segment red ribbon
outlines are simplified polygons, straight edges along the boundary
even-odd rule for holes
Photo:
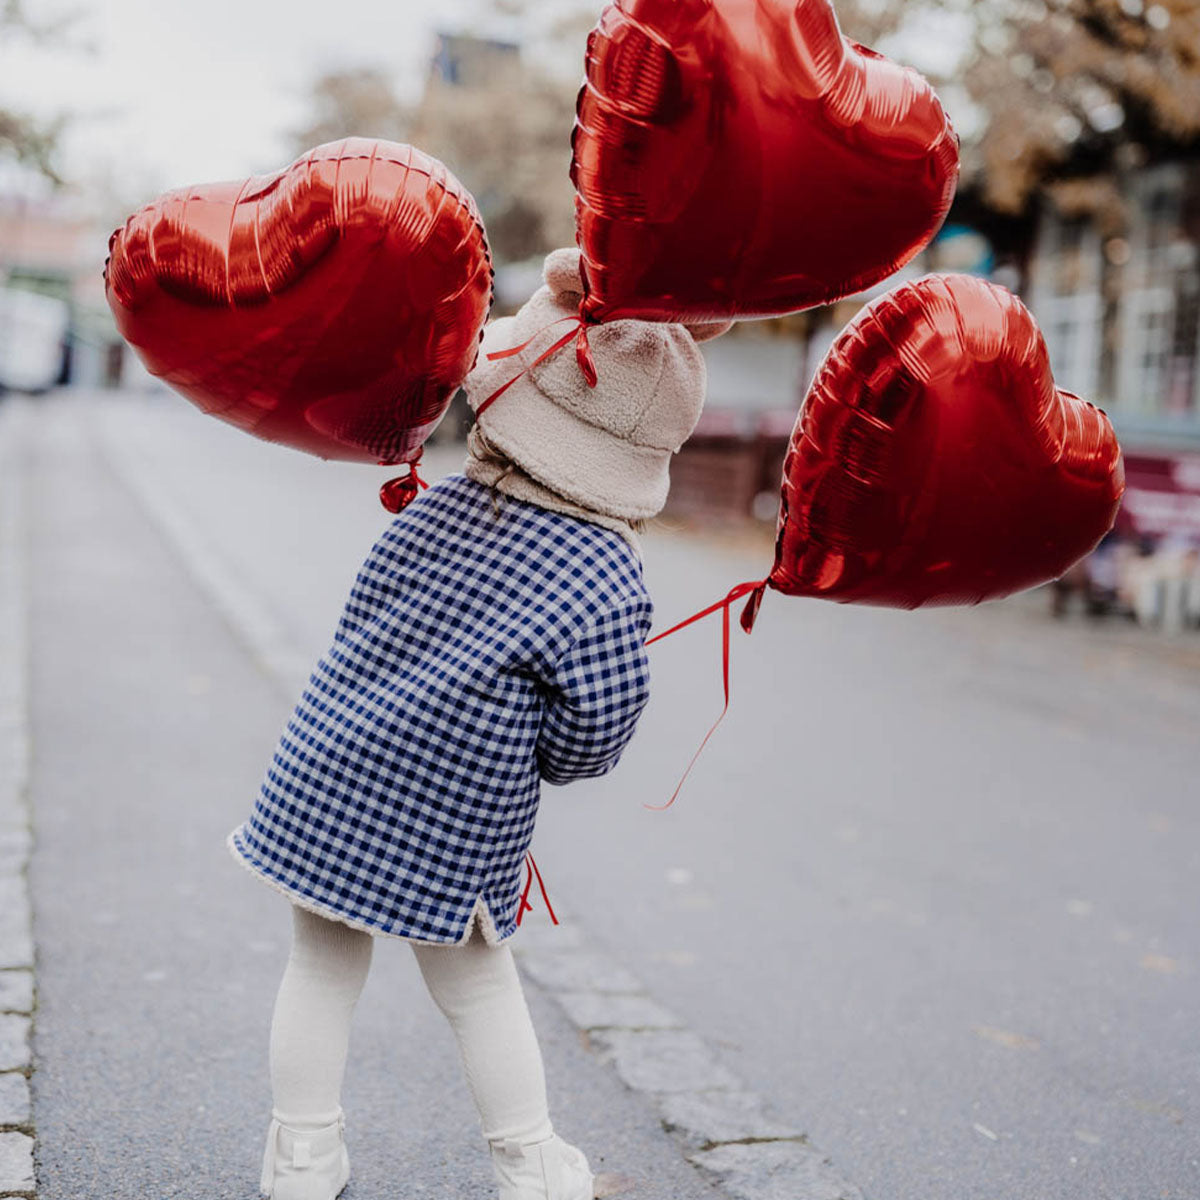
[[[598,377],[587,333],[589,322],[580,311],[580,315],[563,317],[549,323],[537,331],[523,343],[509,349],[488,353],[488,361],[496,361],[518,355],[549,328],[568,320],[575,322],[574,327],[540,354],[532,363],[486,398],[476,409],[477,418],[506,391],[531,370],[575,338],[576,360],[589,387],[596,387]]]
[[[724,705],[717,719],[707,733],[693,756],[669,800],[663,805],[643,805],[649,809],[662,812],[673,804],[705,747],[727,714],[730,702],[730,608],[742,597],[749,595],[750,599],[741,617],[741,625],[750,633],[770,579],[737,584],[725,597],[646,641],[644,645],[649,646],[720,610],[722,615],[722,674]],[[525,912],[533,910],[529,898],[535,875],[551,920],[556,926],[559,922],[550,903],[544,882],[531,853],[526,854],[527,879],[520,900],[516,923],[520,927]],[[507,357],[520,352],[523,346],[488,357]],[[547,353],[566,343],[563,339]]]
[[[526,859],[527,877],[524,889],[521,896],[519,908],[516,920],[516,925],[520,926],[525,911],[533,911],[528,899],[532,886],[535,874],[547,909],[552,922],[556,926],[559,922],[550,903],[545,885],[531,853],[527,852]]]
[[[710,739],[726,716],[730,702],[730,607],[745,595],[753,594],[741,621],[748,633],[769,580],[763,580],[738,584],[722,599],[647,640],[645,645],[649,646],[719,610],[722,615],[722,671],[724,706],[693,756],[669,800],[663,805],[643,805],[648,809],[662,811],[671,806],[679,794],[691,771]],[[752,609],[749,625],[746,620]]]

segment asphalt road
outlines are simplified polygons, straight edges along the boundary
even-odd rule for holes
[[[1029,599],[974,610],[901,613],[768,597],[754,635],[734,642],[733,707],[673,808],[656,813],[721,704],[715,618],[653,648],[655,696],[627,758],[610,778],[546,793],[534,847],[553,900],[716,1050],[724,1063],[813,1139],[872,1200],[1191,1200],[1200,1198],[1200,659],[1195,646],[1106,626],[1057,625]],[[237,1196],[237,1171],[204,1158],[207,1137],[243,1158],[257,1152],[266,1080],[254,1074],[287,930],[274,898],[223,861],[220,837],[242,814],[289,704],[255,669],[254,653],[297,675],[325,647],[357,565],[388,518],[373,499],[385,471],[312,461],[200,417],[172,396],[51,400],[40,414],[35,473],[35,906],[42,957],[38,1125],[51,1197],[201,1194],[178,1180],[200,1153],[208,1196]],[[423,999],[396,954],[395,976],[367,985],[373,1032],[356,1043],[360,1084],[405,1133],[400,1150],[378,1129],[366,1149],[415,1176],[369,1195],[431,1195],[471,1124],[443,1040],[421,1038]],[[630,1131],[620,1088],[546,1011],[550,1055],[565,1065],[564,1112],[630,1164],[656,1163],[647,1195],[690,1196],[700,1185],[683,1162],[671,1177],[652,1124]],[[662,627],[770,568],[770,548],[658,529],[645,539],[647,575]],[[252,647],[238,642],[180,567],[179,539],[230,581],[240,628],[258,628]],[[71,1151],[97,1124],[114,1133],[113,1156]],[[181,939],[201,970],[163,975]],[[396,1076],[429,1106],[403,1110]],[[120,1144],[141,1173],[126,1192]],[[486,1180],[476,1162],[460,1179],[475,1190]]]
[[[223,845],[226,833],[244,818],[291,704],[184,571],[179,556],[106,463],[86,411],[67,402],[49,400],[29,423],[28,504],[31,514],[33,799],[36,845],[31,872],[38,973],[33,1100],[40,1200],[247,1200],[254,1196],[270,1109],[266,1054],[271,1008],[291,939],[288,903],[235,865]],[[407,946],[389,940],[378,946],[354,1027],[344,1100],[353,1175],[345,1200],[494,1195],[490,1166],[448,1028],[428,997]],[[644,1099],[628,1091],[540,991],[528,994],[542,1042],[556,1125],[624,1195],[652,1200],[712,1200],[713,1190],[685,1160]]]

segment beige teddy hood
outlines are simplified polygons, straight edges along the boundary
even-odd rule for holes
[[[579,250],[563,249],[550,253],[544,267],[545,285],[512,317],[495,320],[486,329],[477,365],[464,384],[473,411],[512,379],[517,380],[479,416],[465,473],[508,494],[623,530],[630,523],[659,513],[668,493],[670,459],[694,429],[705,400],[706,363],[696,343],[724,332],[729,323],[690,326],[623,319],[586,328],[597,377],[596,387],[588,386],[571,342],[535,366],[536,358],[572,327],[566,319],[577,316],[583,292]],[[489,447],[519,468],[508,474],[486,458]],[[487,354],[516,347],[533,338],[517,355],[490,361]]]

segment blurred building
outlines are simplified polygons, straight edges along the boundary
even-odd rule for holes
[[[1029,303],[1043,327],[1059,385],[1100,402],[1132,444],[1144,440],[1200,448],[1200,162],[1166,162],[1109,182],[1124,210],[1121,233],[1107,234],[1102,217],[1065,214],[1048,205],[1041,219],[1030,267]]]
[[[7,196],[0,195],[0,282],[3,286],[23,288],[71,300],[81,282],[80,267],[89,257],[90,221],[71,211],[69,206],[50,199],[15,194]]]
[[[1171,630],[1200,626],[1200,163],[1170,162],[1131,175],[1119,194],[1107,179],[1102,185],[1109,208],[1090,215],[1068,215],[1047,203],[1036,227],[1023,272],[1010,251],[999,259],[986,235],[966,225],[949,223],[928,249],[904,270],[857,297],[775,323],[753,323],[703,347],[709,367],[709,399],[700,424],[673,464],[670,511],[677,516],[774,519],[783,457],[794,420],[811,378],[840,329],[873,297],[927,271],[960,271],[982,275],[1023,294],[1045,334],[1057,384],[1098,403],[1114,420],[1125,456],[1126,495],[1114,532],[1098,555],[1080,565],[1056,594],[1060,611],[1066,590],[1080,590],[1089,613],[1120,612]]]
[[[431,64],[431,75],[440,82],[456,87],[473,88],[484,88],[496,74],[520,60],[520,46],[517,40],[500,35],[502,31],[496,31],[498,36],[481,36],[476,33],[439,33],[435,52]]]
[[[1135,547],[1137,556],[1121,561],[1120,601],[1146,621],[1176,626],[1200,624],[1195,595],[1200,586],[1196,556],[1200,548],[1200,160],[1181,158],[1094,182],[1108,197],[1091,212],[1069,213],[1047,204],[1040,221],[1030,263],[1028,300],[1044,331],[1058,385],[1100,403],[1113,419],[1125,454],[1126,496],[1118,519],[1117,538]]]
[[[111,384],[120,380],[124,351],[104,301],[103,272],[105,241],[91,214],[81,209],[76,198],[64,193],[44,193],[16,188],[0,195],[0,289],[34,292],[58,299],[68,306],[69,318],[62,353],[62,365],[58,383]],[[18,311],[10,306],[4,311]]]
[[[774,522],[777,511],[784,456],[808,377],[808,341],[771,323],[753,323],[725,336],[702,344],[708,383],[705,406],[695,431],[673,460],[667,512],[673,517],[705,521],[742,521],[751,516]]]

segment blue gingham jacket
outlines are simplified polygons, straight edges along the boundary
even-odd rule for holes
[[[466,939],[479,904],[485,935],[500,941],[515,932],[524,858],[533,832],[542,779],[555,784],[605,773],[616,764],[648,699],[648,665],[644,645],[652,611],[637,553],[619,533],[507,497],[496,514],[489,489],[458,474],[426,490],[383,534],[359,573],[329,651],[318,663],[281,739],[250,818],[228,838],[236,858],[297,903],[371,932],[442,944]]]

